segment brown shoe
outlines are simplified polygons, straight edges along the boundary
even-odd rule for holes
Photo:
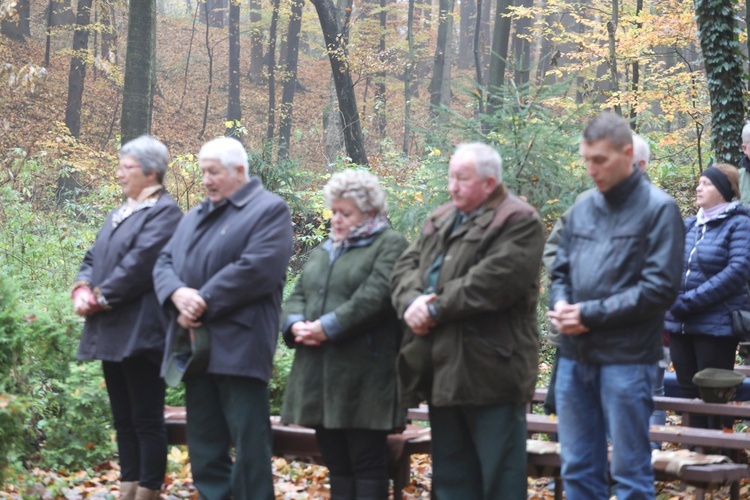
[[[153,490],[146,488],[142,487],[138,487],[135,496],[134,500],[160,500],[161,490]]]
[[[138,486],[138,482],[130,481],[120,482],[120,493],[119,500],[134,500]]]

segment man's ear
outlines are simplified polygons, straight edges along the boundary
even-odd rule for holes
[[[495,190],[498,184],[498,182],[496,178],[492,177],[487,177],[485,180],[487,188],[490,193]]]
[[[234,167],[234,172],[235,176],[242,178],[246,177],[244,166],[240,165],[238,165]]]

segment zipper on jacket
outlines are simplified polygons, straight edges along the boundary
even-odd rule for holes
[[[683,284],[683,291],[686,290],[687,282],[690,272],[690,266],[692,262],[693,258],[697,251],[697,247],[700,242],[704,239],[706,230],[707,224],[703,224],[702,226],[696,226],[696,231],[697,235],[696,240],[689,254],[687,264],[687,269],[684,277]],[[685,327],[686,323],[684,320],[681,325],[682,327],[681,329],[683,334],[685,334]]]

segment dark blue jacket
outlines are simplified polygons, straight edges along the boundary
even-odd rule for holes
[[[176,324],[177,311],[170,299],[173,292],[183,286],[197,289],[208,305],[200,320],[210,334],[210,357],[207,372],[213,374],[253,377],[267,383],[270,379],[278,335],[281,300],[287,265],[293,249],[293,230],[288,206],[280,197],[264,189],[259,179],[254,177],[213,211],[207,200],[192,210],[182,219],[172,238],[159,255],[154,270],[154,286],[157,298],[166,309],[171,319],[166,342],[163,373],[180,329]]]
[[[180,208],[170,196],[162,194],[154,205],[135,212],[114,228],[112,222],[113,216],[118,209],[109,214],[94,243],[83,259],[77,278],[99,289],[112,308],[87,317],[77,356],[79,360],[95,359],[120,363],[126,357],[145,356],[160,362],[163,353],[165,338],[165,324],[156,297],[151,273],[159,252],[169,239],[182,216]]]
[[[734,335],[730,311],[739,309],[750,310],[750,304],[746,284],[750,275],[750,210],[735,202],[725,212],[709,222],[699,225],[695,216],[685,220],[685,255],[680,293],[675,303],[666,316],[665,327],[670,334],[704,334],[718,336],[729,336]]]

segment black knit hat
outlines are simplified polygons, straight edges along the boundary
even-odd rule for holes
[[[733,199],[734,195],[731,184],[726,175],[717,168],[712,166],[702,172],[701,176],[705,177],[711,181],[711,182],[721,194],[725,201],[729,202]]]

